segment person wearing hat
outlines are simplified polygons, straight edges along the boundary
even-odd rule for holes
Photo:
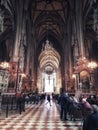
[[[83,130],[98,130],[98,106],[96,105],[92,105],[91,114],[89,115],[88,116],[84,121],[83,124]]]

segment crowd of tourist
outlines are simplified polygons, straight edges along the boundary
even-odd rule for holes
[[[95,95],[88,95],[90,96],[85,95],[81,95],[77,98],[78,97],[68,95],[68,94],[63,91],[58,97],[58,103],[60,107],[60,116],[61,120],[69,120],[69,116],[72,121],[72,119],[75,120],[76,118],[80,119],[78,118],[82,119],[83,123],[83,130],[98,130],[98,97]]]
[[[78,97],[74,95],[71,95],[63,91],[62,90],[61,94],[55,94],[47,95],[46,93],[40,94],[36,93],[38,94],[26,93],[28,94],[22,93],[16,93],[16,95],[9,98],[4,96],[2,96],[2,100],[1,105],[6,104],[6,101],[9,105],[11,103],[13,106],[15,102],[16,104],[16,109],[19,109],[20,115],[22,111],[25,111],[25,104],[40,104],[40,105],[46,100],[47,100],[46,104],[49,103],[51,107],[51,99],[55,101],[58,105],[60,109],[60,119],[63,120],[71,120],[82,119],[83,123],[83,130],[98,130],[98,97],[95,95],[88,95],[90,96],[85,95],[81,95]],[[6,100],[6,99],[8,99],[10,100]]]

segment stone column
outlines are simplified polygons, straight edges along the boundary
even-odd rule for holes
[[[0,7],[0,32],[3,32],[3,28],[4,20],[4,13],[1,9]]]
[[[75,7],[75,15],[76,29],[76,37],[78,42],[79,48],[80,57],[82,57],[83,59],[84,55],[84,46],[83,33],[83,18],[82,13],[82,9],[81,5],[82,7],[82,2],[81,2],[77,0],[76,0]]]
[[[32,85],[37,86],[36,81],[37,83],[38,72],[37,74],[38,70],[37,66],[38,68],[37,63],[36,57],[37,51],[36,53],[37,49],[37,45],[36,47],[37,44],[35,38],[35,29],[33,26],[32,31],[32,41],[31,39],[32,43],[31,51],[30,56],[31,54],[30,58],[31,56],[30,62],[31,60],[31,65],[30,63],[32,70],[31,68],[32,74],[32,76],[34,80],[34,84]]]
[[[23,1],[22,0],[20,1],[16,1],[16,7],[17,5],[16,12],[16,32],[15,41],[13,55],[13,61],[16,61],[17,62],[19,57],[20,49],[20,45],[22,33],[23,17]]]
[[[1,104],[2,98],[0,93],[0,95],[0,114],[2,114]]]

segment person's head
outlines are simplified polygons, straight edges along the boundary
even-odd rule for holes
[[[61,94],[65,93],[65,89],[63,88],[61,88]]]
[[[93,106],[92,104],[92,109],[94,113],[98,112],[98,106],[94,104]]]
[[[86,99],[84,98],[82,98],[82,102],[83,104],[86,103]]]

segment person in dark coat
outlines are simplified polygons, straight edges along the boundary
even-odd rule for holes
[[[92,113],[84,120],[83,125],[83,130],[98,130],[98,106],[96,105],[92,105]]]
[[[47,101],[49,101],[45,104],[49,103],[51,107],[51,98],[49,94],[47,96]]]
[[[60,105],[60,115],[61,121],[62,119],[67,120],[67,109],[68,97],[66,93],[64,91],[60,96],[58,100],[58,104]]]

